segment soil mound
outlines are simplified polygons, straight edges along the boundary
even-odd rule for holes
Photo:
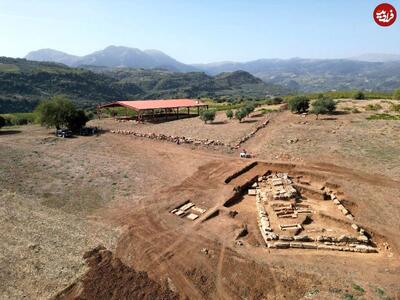
[[[174,299],[178,299],[178,295],[168,289],[167,285],[161,285],[149,278],[146,272],[138,272],[122,263],[120,259],[115,257],[112,252],[101,246],[99,246],[83,255],[89,268],[87,272],[80,277],[77,281],[55,296],[53,299],[140,299],[163,299],[167,300]]]

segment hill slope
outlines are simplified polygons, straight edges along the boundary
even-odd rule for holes
[[[191,98],[206,97],[223,98],[228,100],[239,97],[263,98],[268,94],[283,94],[289,91],[279,86],[265,83],[246,72],[241,71],[222,74],[214,77],[201,72],[194,72],[182,73],[163,70],[151,70],[124,68],[115,69],[94,67],[80,68],[72,68],[62,64],[43,62],[30,61],[23,59],[0,57],[0,113],[31,111],[37,104],[41,100],[57,94],[65,94],[81,108],[93,108],[99,103],[122,99],[147,99],[170,98]]]
[[[30,111],[36,106],[39,100],[58,94],[65,94],[81,107],[90,107],[101,101],[108,101],[119,98],[132,97],[136,97],[144,92],[134,84],[122,84],[114,79],[104,75],[81,69],[70,68],[64,65],[52,63],[44,63],[28,61],[23,59],[15,59],[2,57],[0,61],[0,113],[5,113],[19,111]]]
[[[334,90],[348,90],[361,89],[381,91],[390,91],[396,88],[400,87],[400,61],[382,62],[370,62],[340,59],[304,59],[297,58],[288,60],[274,59],[264,59],[243,63],[228,62],[224,63],[202,64],[194,65],[198,68],[212,75],[224,72],[232,72],[238,70],[244,70],[260,78],[266,82],[276,84],[280,84],[288,88],[297,90],[301,92],[308,92]]]
[[[253,98],[262,98],[268,95],[274,95],[287,94],[289,90],[278,85],[268,84],[248,73],[243,71],[239,71],[221,74],[214,77],[201,72],[192,72],[182,73],[163,70],[152,70],[140,69],[118,68],[113,69],[101,68],[88,68],[95,71],[117,79],[122,83],[133,83],[146,92],[145,98],[207,97],[222,98],[230,99],[238,97]]]

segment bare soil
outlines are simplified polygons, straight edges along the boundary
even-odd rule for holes
[[[317,121],[313,115],[304,117],[286,112],[275,113],[269,125],[261,130],[243,146],[257,154],[258,165],[227,184],[223,181],[253,160],[238,159],[238,153],[228,154],[200,148],[106,133],[96,137],[81,137],[66,139],[53,138],[48,130],[35,126],[21,126],[11,133],[0,133],[0,233],[2,245],[0,249],[0,294],[2,299],[46,299],[60,294],[65,288],[84,283],[84,299],[127,298],[137,292],[134,286],[145,286],[142,298],[174,297],[175,291],[180,298],[199,299],[342,299],[347,296],[369,299],[399,299],[400,255],[400,168],[398,161],[400,150],[399,124],[395,121],[366,121],[369,112],[323,116]],[[267,249],[259,233],[256,221],[255,206],[247,196],[230,208],[223,204],[235,193],[233,188],[268,170],[285,171],[293,175],[303,175],[318,184],[334,184],[344,196],[356,222],[369,230],[380,252],[372,254],[296,249]],[[162,133],[189,136],[233,140],[246,133],[256,123],[242,124],[232,121],[227,124],[204,125],[199,119],[185,119],[161,124],[140,124],[144,131],[153,132],[156,125]],[[170,213],[173,208],[188,200],[208,210],[193,222]],[[85,266],[82,255],[100,244],[114,252],[114,257],[106,250],[91,257],[98,257],[97,263]],[[237,234],[246,223],[249,234],[236,241]],[[105,119],[102,128],[123,124]],[[71,292],[68,297],[78,298],[77,294]],[[105,272],[111,277],[99,276]]]

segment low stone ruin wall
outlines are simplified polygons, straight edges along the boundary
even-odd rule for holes
[[[255,127],[252,131],[241,138],[237,143],[235,147],[235,148],[239,148],[241,144],[245,143],[248,140],[252,137],[261,129],[267,126],[269,122],[269,120],[267,119],[260,124]]]
[[[247,134],[243,137],[234,145],[222,142],[222,141],[210,139],[198,139],[189,137],[179,136],[174,136],[162,134],[150,133],[146,133],[136,132],[132,130],[126,130],[120,129],[110,130],[111,133],[119,134],[128,135],[156,140],[172,142],[178,144],[191,144],[196,145],[229,147],[231,149],[238,149],[241,144],[245,142],[253,136],[261,129],[265,127],[269,122],[268,118],[260,124],[255,127],[251,132]]]
[[[130,130],[122,130],[116,129],[118,130],[112,130],[109,132],[117,134],[130,135],[138,137],[147,138],[155,140],[165,141],[172,142],[178,144],[187,144],[202,145],[211,146],[209,145],[218,146],[230,146],[219,140],[205,139],[197,139],[188,137],[178,136],[172,136],[163,134],[149,133],[141,133]]]

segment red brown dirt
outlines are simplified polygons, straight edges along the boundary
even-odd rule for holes
[[[163,142],[106,134],[96,137],[80,137],[69,140],[49,140],[49,131],[35,126],[22,127],[19,134],[2,136],[0,163],[0,231],[5,247],[0,248],[0,293],[6,299],[24,298],[37,299],[48,298],[69,285],[85,271],[80,264],[83,253],[101,243],[106,245],[123,264],[137,272],[146,272],[153,282],[168,282],[182,298],[199,299],[342,299],[346,293],[370,299],[379,299],[375,289],[384,289],[385,295],[394,299],[400,298],[399,280],[400,226],[400,177],[398,161],[400,145],[398,132],[394,123],[384,122],[366,123],[364,114],[335,116],[336,120],[316,119],[312,116],[303,117],[285,112],[277,114],[267,127],[261,130],[243,146],[248,150],[258,154],[257,158],[266,162],[226,185],[224,179],[246,165],[251,161],[238,159],[237,154],[230,155]],[[242,212],[232,218],[228,213],[234,209],[222,205],[232,194],[235,186],[267,170],[285,171],[293,175],[303,175],[320,184],[329,183],[338,187],[355,216],[355,221],[372,233],[381,251],[377,254],[293,250],[267,250],[259,237],[251,212],[252,203],[240,202]],[[218,210],[218,215],[205,221],[201,218],[193,222],[169,213],[170,209],[187,200],[208,209],[207,213]],[[242,239],[243,246],[236,245],[235,235],[245,222],[250,233]],[[358,295],[352,284],[361,285],[366,292],[362,295]],[[286,140],[298,137],[299,141],[289,145]],[[211,130],[217,130],[219,125],[215,123]],[[118,240],[110,237],[119,233]]]
[[[165,284],[161,285],[150,279],[146,272],[137,272],[133,269],[123,264],[120,259],[114,257],[111,251],[106,250],[105,248],[100,246],[86,253],[83,257],[86,261],[88,268],[87,272],[79,278],[79,280],[54,297],[55,300],[79,299],[83,300],[88,299],[144,299],[148,300],[153,299],[171,300],[178,299],[178,295],[170,290]]]

